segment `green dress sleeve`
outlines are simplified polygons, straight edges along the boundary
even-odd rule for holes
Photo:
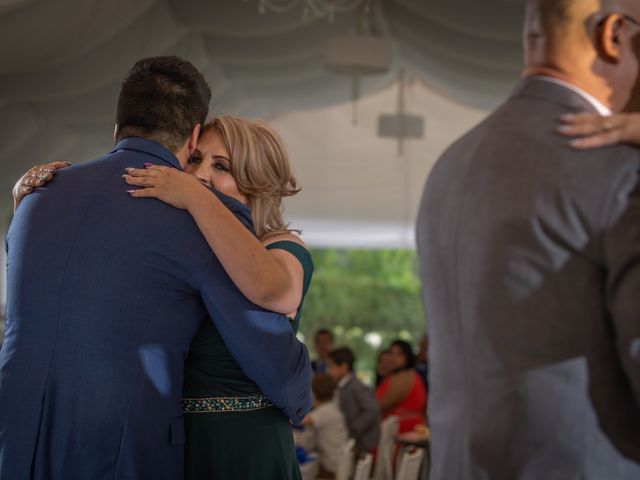
[[[294,331],[298,332],[299,322],[303,307],[304,299],[308,291],[313,273],[313,262],[310,252],[303,246],[295,242],[287,240],[273,242],[265,247],[269,250],[276,249],[285,250],[296,257],[303,267],[303,290],[301,302],[298,308],[295,318],[291,320]]]

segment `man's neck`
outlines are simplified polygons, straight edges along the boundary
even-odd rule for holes
[[[183,170],[186,169],[188,163],[189,155],[187,146],[182,147],[179,151],[174,153],[179,163]]]
[[[560,81],[570,85],[593,98],[608,110],[612,110],[609,93],[608,89],[603,85],[603,80],[599,78],[592,79],[588,79],[587,76],[581,77],[576,76],[555,68],[542,65],[526,67],[523,73],[523,77],[546,77]]]
[[[182,169],[185,170],[188,164],[189,156],[190,158],[188,144],[186,144],[182,147],[176,152],[163,143],[153,138],[150,138],[143,135],[136,135],[132,133],[128,135],[116,135],[114,140],[116,144],[125,139],[131,137],[138,137],[146,140],[155,142],[161,145],[172,153],[177,159]]]

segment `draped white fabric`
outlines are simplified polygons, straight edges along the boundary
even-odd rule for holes
[[[303,21],[300,9],[282,15],[258,13],[258,0],[0,0],[0,163],[2,167],[0,212],[10,210],[9,189],[19,174],[31,165],[61,158],[76,162],[94,158],[111,148],[115,106],[120,80],[139,57],[173,53],[193,61],[205,74],[213,90],[212,114],[224,112],[269,118],[282,133],[290,147],[295,168],[305,192],[286,204],[297,225],[323,245],[334,227],[336,236],[348,235],[349,225],[360,225],[341,244],[374,246],[412,243],[410,229],[422,184],[433,161],[446,145],[507,95],[517,79],[521,62],[520,37],[523,0],[382,0],[379,12],[380,27],[394,40],[393,70],[386,74],[363,79],[358,126],[350,125],[351,78],[329,72],[323,68],[324,44],[334,35],[345,31],[355,22],[352,14],[339,14],[333,24],[324,19]],[[396,88],[394,83],[399,67],[405,68],[413,82],[409,88],[408,111],[426,117],[425,139],[408,142],[404,157],[398,157],[394,140],[379,138],[376,133],[377,115],[395,112]],[[378,230],[386,240],[371,244]]]

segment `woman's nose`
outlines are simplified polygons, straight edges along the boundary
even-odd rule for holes
[[[211,181],[209,177],[209,170],[204,164],[204,162],[202,162],[194,168],[194,169],[191,173],[202,183],[208,186],[211,186]]]

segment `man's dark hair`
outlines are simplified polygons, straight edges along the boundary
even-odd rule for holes
[[[318,338],[319,336],[324,335],[328,335],[331,339],[333,342],[334,338],[332,333],[329,329],[325,328],[322,328],[317,330],[314,336],[314,340]]]
[[[569,14],[571,6],[574,0],[539,0],[538,4],[543,26],[548,29],[554,26],[564,25],[569,19]]]
[[[335,389],[336,387],[336,383],[330,375],[326,374],[316,374],[313,378],[311,387],[314,395],[317,400],[321,402],[325,402],[329,401],[333,398]]]
[[[353,371],[353,367],[355,362],[355,358],[354,354],[351,349],[346,347],[342,347],[334,350],[329,353],[329,357],[335,364],[340,365],[347,364],[350,371]]]
[[[208,111],[211,94],[209,87],[201,73],[189,62],[175,56],[150,57],[137,62],[132,68],[122,84],[117,109],[117,140],[131,136],[139,136],[159,142],[175,153],[187,140],[196,125],[205,123]]]
[[[555,30],[561,35],[563,35],[563,31],[572,20],[572,12],[576,7],[580,7],[584,0],[528,0],[527,5],[527,9],[528,13],[527,18],[529,29],[528,31],[530,36],[548,35]],[[613,2],[610,0],[599,0],[600,10],[605,11],[612,7]],[[539,27],[543,28],[540,31]]]

